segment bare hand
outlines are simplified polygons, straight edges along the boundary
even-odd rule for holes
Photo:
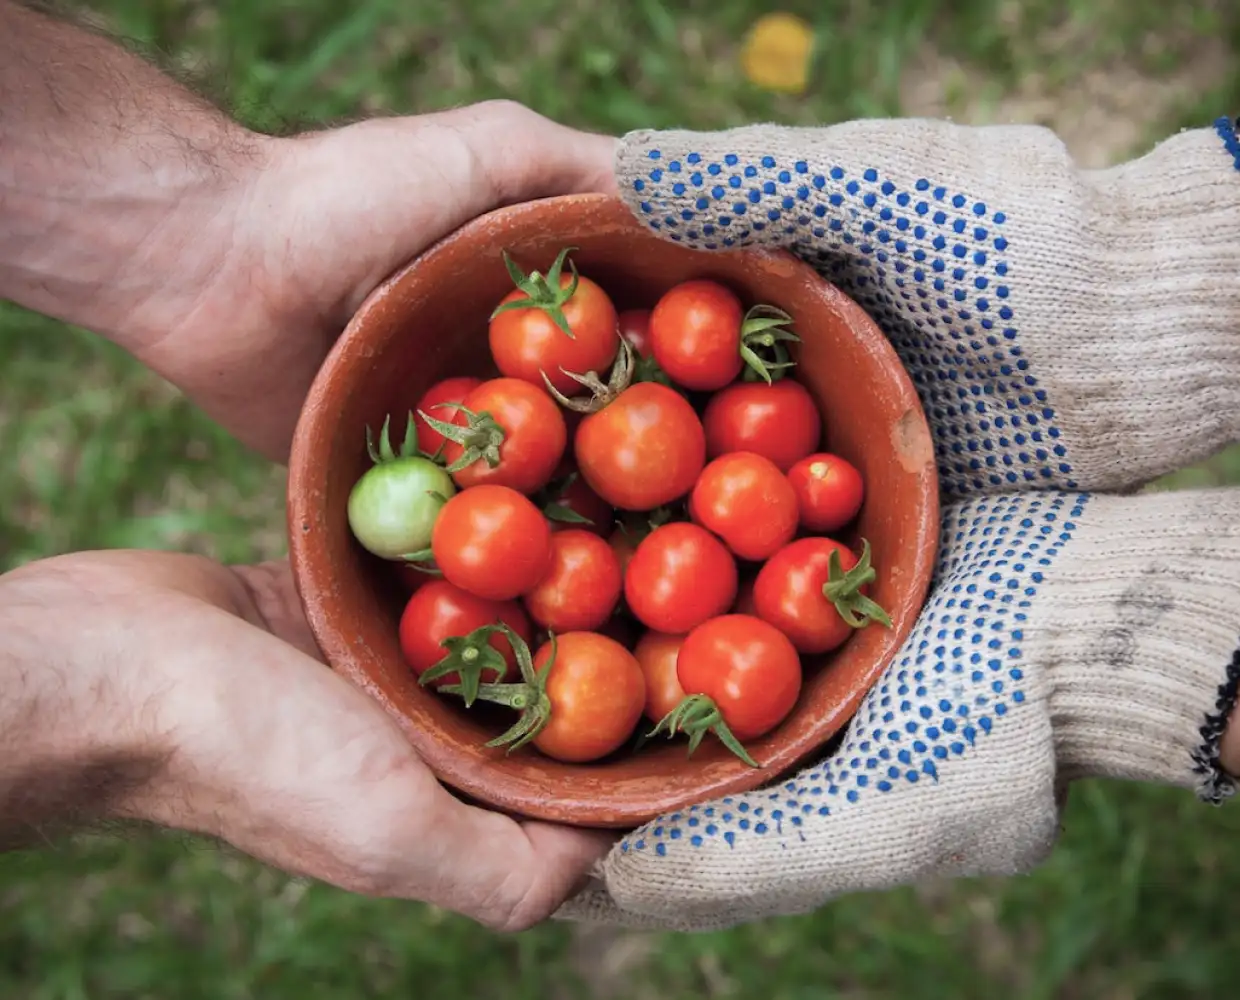
[[[14,716],[0,724],[0,793],[6,801],[5,820],[36,824],[93,811],[214,835],[274,866],[363,894],[424,900],[462,913],[496,929],[525,929],[552,913],[609,847],[609,836],[513,819],[464,804],[440,786],[392,722],[367,697],[319,663],[285,563],[230,569],[203,558],[160,553],[82,553],[36,563],[0,578],[0,629],[11,638],[0,666]]]

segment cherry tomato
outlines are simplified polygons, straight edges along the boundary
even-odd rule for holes
[[[751,452],[735,452],[717,458],[706,466],[695,484],[690,499],[690,514],[693,520],[722,538],[732,552],[742,560],[763,561],[788,543],[796,532],[798,516],[797,496],[787,478],[770,460]]]
[[[431,386],[418,401],[415,410],[415,416],[418,448],[424,453],[433,456],[445,442],[443,436],[418,415],[419,411],[440,420],[452,423],[457,412],[455,407],[440,404],[460,403],[474,389],[483,382],[480,378],[461,376],[445,379]]]
[[[443,660],[448,653],[442,642],[448,638],[466,636],[478,629],[502,621],[515,631],[527,645],[532,640],[531,623],[519,604],[513,601],[494,601],[480,598],[442,579],[430,579],[408,600],[400,621],[399,639],[406,661],[414,672],[419,676]],[[514,677],[517,665],[515,655],[507,638],[498,631],[490,637],[489,644],[502,655],[507,668],[500,677],[493,671],[486,671],[481,679],[487,682],[499,682]],[[453,671],[429,682],[436,687],[462,683],[459,674]]]
[[[685,697],[677,672],[677,658],[685,636],[646,631],[638,641],[633,651],[645,677],[646,685],[646,697],[644,713],[648,719],[657,723],[675,709]]]
[[[800,692],[802,677],[799,657],[792,643],[779,629],[755,617],[733,614],[714,618],[698,626],[684,640],[677,659],[677,673],[681,686],[687,695],[704,695],[713,701],[734,737],[742,742],[764,735],[785,719],[794,707]]]
[[[587,416],[580,424],[575,439],[575,452],[580,471],[591,488],[613,507],[633,511],[650,511],[689,493],[705,462],[705,440],[701,422],[689,402],[669,387],[653,382],[633,384],[600,410]]]
[[[785,378],[771,384],[742,382],[729,386],[711,397],[703,414],[708,457],[713,458],[733,451],[751,451],[770,459],[784,472],[817,448],[822,434],[822,418],[811,395],[800,383]]]
[[[702,527],[688,522],[673,522],[654,529],[638,546],[625,572],[625,598],[630,611],[648,628],[667,633],[685,633],[708,618],[725,613],[736,598],[738,574],[734,558],[721,542]]]
[[[604,289],[587,277],[579,276],[576,288],[570,298],[563,298],[572,281],[571,276],[560,272],[566,255],[562,255],[540,284],[528,285],[533,274],[503,299],[489,326],[489,340],[492,356],[502,374],[544,387],[543,372],[559,392],[569,396],[585,392],[584,387],[567,375],[565,371],[582,374],[592,371],[604,376],[614,360],[619,346],[616,309]],[[572,333],[571,338],[556,322],[555,315],[561,316]],[[509,303],[530,302],[529,307],[506,308]]]
[[[433,532],[431,546],[435,563],[448,581],[478,596],[495,600],[510,600],[530,590],[546,575],[552,561],[551,532],[545,517],[529,499],[509,487],[485,484],[459,492],[443,506]]]
[[[543,508],[552,524],[552,530],[556,532],[573,529],[586,530],[606,539],[611,533],[615,523],[615,513],[612,507],[596,494],[583,479],[579,472],[574,472],[570,480],[561,485],[555,485]]]
[[[554,644],[554,660],[547,674],[545,691],[550,704],[550,719],[532,741],[538,749],[552,758],[569,763],[581,763],[596,760],[616,750],[630,738],[641,716],[645,700],[645,682],[641,668],[632,653],[610,638],[596,633],[578,631],[559,635]],[[547,641],[534,656],[535,671],[540,670],[552,656],[553,644]]]
[[[543,627],[556,632],[596,630],[608,621],[619,599],[623,582],[619,561],[606,540],[591,532],[578,529],[567,529],[552,535],[552,565],[547,575],[531,590],[524,595],[525,606],[533,620]]]
[[[455,481],[462,489],[482,484],[504,485],[523,493],[532,493],[545,486],[562,458],[567,442],[567,431],[561,409],[544,390],[516,378],[498,378],[484,382],[467,395],[460,405],[475,416],[458,411],[454,419],[458,438],[447,442],[443,456],[449,469],[466,462],[452,474]],[[444,431],[451,438],[454,432]]]
[[[852,464],[837,456],[818,452],[808,456],[795,464],[788,472],[788,478],[797,496],[800,524],[805,530],[818,533],[829,533],[844,527],[856,517],[863,503],[864,486],[861,474]]]
[[[780,629],[802,654],[823,653],[837,648],[847,640],[856,628],[872,619],[891,625],[884,611],[868,597],[869,581],[873,579],[867,546],[860,561],[846,545],[825,537],[809,537],[793,541],[770,558],[758,573],[754,589],[754,602],[759,617]],[[832,553],[838,554],[841,573],[834,581],[831,577],[830,566]]]
[[[725,286],[711,280],[692,280],[676,285],[661,297],[652,311],[649,321],[649,334],[653,357],[663,371],[675,382],[689,389],[704,391],[718,390],[735,380],[740,373],[744,363],[740,353],[741,331],[745,311],[739,298]]]
[[[651,347],[649,335],[650,310],[642,309],[632,309],[623,311],[618,314],[618,327],[620,335],[631,345],[640,358],[647,358],[651,356]]]
[[[395,456],[382,458],[368,469],[353,486],[347,502],[347,519],[353,535],[364,548],[379,557],[393,560],[426,549],[446,498],[457,492],[452,479],[438,464],[418,455]]]

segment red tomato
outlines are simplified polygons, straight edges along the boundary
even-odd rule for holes
[[[550,716],[546,725],[533,739],[534,746],[547,755],[563,762],[580,763],[596,760],[616,750],[630,738],[641,716],[645,700],[645,682],[641,668],[632,653],[610,638],[593,632],[568,632],[557,637],[554,646],[555,659],[547,673],[545,691],[550,704]],[[534,658],[536,673],[552,656],[553,645],[549,641],[539,649]]]
[[[481,484],[504,485],[523,493],[533,493],[547,484],[561,459],[567,443],[567,431],[561,409],[544,390],[516,378],[498,378],[482,383],[465,397],[461,406],[476,415],[475,421],[458,411],[453,423],[469,430],[460,443],[449,439],[443,455],[449,469],[469,454],[476,457],[453,474],[454,481],[463,489]]]
[[[739,298],[725,286],[711,280],[690,280],[675,286],[662,296],[653,309],[649,321],[649,334],[653,356],[660,367],[673,381],[689,389],[704,391],[718,390],[735,380],[741,371],[744,362],[740,353],[741,331],[745,311]]]
[[[657,527],[638,546],[625,572],[625,598],[631,613],[649,628],[666,633],[685,633],[710,617],[724,613],[730,608],[736,596],[738,575],[735,560],[721,542],[702,527],[686,522],[674,522]]]
[[[797,496],[800,523],[805,530],[818,533],[829,533],[844,527],[857,515],[863,502],[864,488],[862,476],[855,466],[840,457],[824,453],[812,454],[795,464],[788,472],[788,478]]]
[[[651,356],[651,347],[649,335],[650,310],[640,309],[632,309],[623,311],[618,314],[618,328],[621,337],[629,343],[640,358],[647,358]]]
[[[726,615],[709,620],[695,629],[684,639],[677,661],[677,675],[686,695],[704,695],[714,702],[732,735],[741,742],[763,736],[786,718],[794,706],[799,695],[802,678],[799,656],[791,641],[775,627],[757,618],[745,615]]]
[[[583,374],[591,371],[604,375],[614,360],[619,346],[616,310],[609,297],[598,284],[582,275],[571,298],[560,302],[562,296],[533,298],[519,287],[505,296],[500,305],[529,300],[531,307],[510,309],[494,314],[489,324],[489,340],[492,356],[502,374],[544,387],[543,372],[559,392],[569,396],[585,392],[584,388],[564,372]],[[560,274],[558,282],[544,284],[546,288],[567,289],[571,281],[570,275]],[[552,318],[557,307],[573,334],[570,338]]]
[[[849,548],[829,538],[809,537],[793,541],[769,559],[759,572],[754,586],[754,600],[758,616],[780,629],[801,653],[811,654],[827,652],[842,645],[858,626],[874,619],[890,626],[884,611],[868,598],[868,582],[874,575],[868,564],[869,550],[864,551],[864,566]],[[842,577],[835,581],[837,593],[832,592],[829,566],[832,553],[838,553]],[[841,607],[857,624],[851,624],[841,612]]]
[[[800,383],[785,378],[770,385],[759,382],[734,384],[712,396],[705,409],[703,418],[708,456],[712,458],[734,451],[751,451],[770,459],[784,472],[817,448],[822,434],[822,418],[811,395]]]
[[[615,513],[611,506],[596,494],[578,473],[571,481],[555,490],[544,508],[555,532],[573,529],[586,530],[605,538],[611,534],[615,521]],[[574,516],[586,521],[575,520]]]
[[[741,559],[759,561],[766,559],[788,543],[796,532],[798,513],[796,494],[788,480],[772,461],[754,453],[734,452],[717,458],[706,466],[695,484],[690,499],[690,514],[693,520],[722,538],[732,552]]]
[[[488,484],[470,488],[455,495],[442,507],[432,533],[432,554],[436,564],[448,581],[478,596],[494,600],[510,600],[530,590],[546,575],[552,561],[551,532],[545,517],[529,499],[509,487]]]
[[[619,562],[608,542],[594,533],[578,529],[567,529],[552,535],[552,565],[548,573],[523,599],[532,619],[543,627],[555,632],[596,630],[608,621],[619,599],[623,581]]]
[[[431,386],[418,401],[415,410],[415,418],[418,448],[424,453],[433,456],[445,442],[445,438],[417,413],[422,412],[433,418],[452,423],[458,411],[452,407],[439,404],[460,403],[474,389],[481,384],[483,380],[472,377],[462,376],[445,379]]]
[[[591,488],[615,508],[634,511],[650,511],[689,493],[705,462],[705,440],[701,422],[690,404],[677,392],[659,383],[645,382],[632,385],[600,410],[587,416],[579,426],[575,440],[575,452],[580,471]]]
[[[686,696],[677,676],[677,659],[685,635],[670,635],[648,630],[638,641],[633,652],[645,676],[646,694],[644,713],[652,722],[659,722],[677,707]]]
[[[400,619],[399,637],[402,650],[409,666],[419,676],[443,660],[448,651],[442,644],[447,638],[465,636],[477,629],[503,621],[527,643],[532,641],[532,626],[523,609],[514,601],[492,601],[478,597],[442,579],[430,579],[409,600]],[[480,677],[485,683],[509,680],[516,672],[516,658],[508,639],[501,633],[494,633],[488,643],[503,656],[507,669],[501,677],[488,670]],[[462,682],[459,674],[454,672],[427,682],[435,687]]]

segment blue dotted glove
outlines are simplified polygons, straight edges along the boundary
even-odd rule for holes
[[[665,238],[712,250],[761,244],[783,246],[809,261],[863,305],[884,328],[913,376],[931,423],[946,498],[940,557],[928,603],[901,654],[861,705],[837,754],[781,785],[667,815],[624,838],[607,858],[594,886],[568,903],[561,916],[642,926],[709,928],[813,908],[841,893],[893,886],[934,875],[1021,873],[1037,863],[1054,845],[1061,797],[1074,777],[1104,775],[1188,786],[1215,802],[1232,790],[1217,764],[1218,742],[1240,682],[1240,492],[1223,490],[1121,497],[1093,491],[1123,491],[1235,441],[1240,399],[1240,304],[1233,292],[1240,269],[1240,148],[1229,122],[1173,137],[1142,159],[1109,171],[1079,172],[1051,133],[1030,127],[970,128],[925,121],[864,121],[820,129],[752,127],[721,133],[639,133],[627,136],[616,166],[621,191],[637,216]]]

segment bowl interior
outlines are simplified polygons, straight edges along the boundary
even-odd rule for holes
[[[914,388],[880,331],[857,305],[789,254],[759,249],[725,253],[695,251],[652,236],[616,198],[573,195],[511,207],[482,217],[438,244],[372,294],[341,337],[313,387],[300,422],[290,463],[289,530],[295,576],[312,630],[329,664],[381,703],[439,777],[462,794],[504,811],[582,825],[624,827],[706,798],[759,786],[812,753],[841,728],[909,632],[928,587],[938,528],[937,485],[929,433]],[[879,577],[871,594],[891,613],[895,628],[866,627],[820,667],[810,666],[798,707],[779,728],[748,747],[762,767],[755,772],[709,738],[690,760],[681,741],[656,741],[639,753],[588,765],[562,765],[528,748],[510,754],[482,747],[498,731],[496,718],[420,688],[402,660],[396,632],[403,598],[391,566],[371,557],[352,540],[345,508],[352,485],[367,467],[364,428],[378,429],[389,412],[398,428],[425,388],[447,375],[493,374],[486,338],[488,313],[512,286],[499,254],[506,248],[523,267],[545,270],[567,244],[580,271],[600,282],[620,308],[651,307],[662,292],[681,280],[711,276],[731,286],[747,303],[768,302],[792,314],[799,337],[797,376],[814,394],[824,418],[824,446],[858,465],[868,494],[859,521],[844,540],[869,539]]]

